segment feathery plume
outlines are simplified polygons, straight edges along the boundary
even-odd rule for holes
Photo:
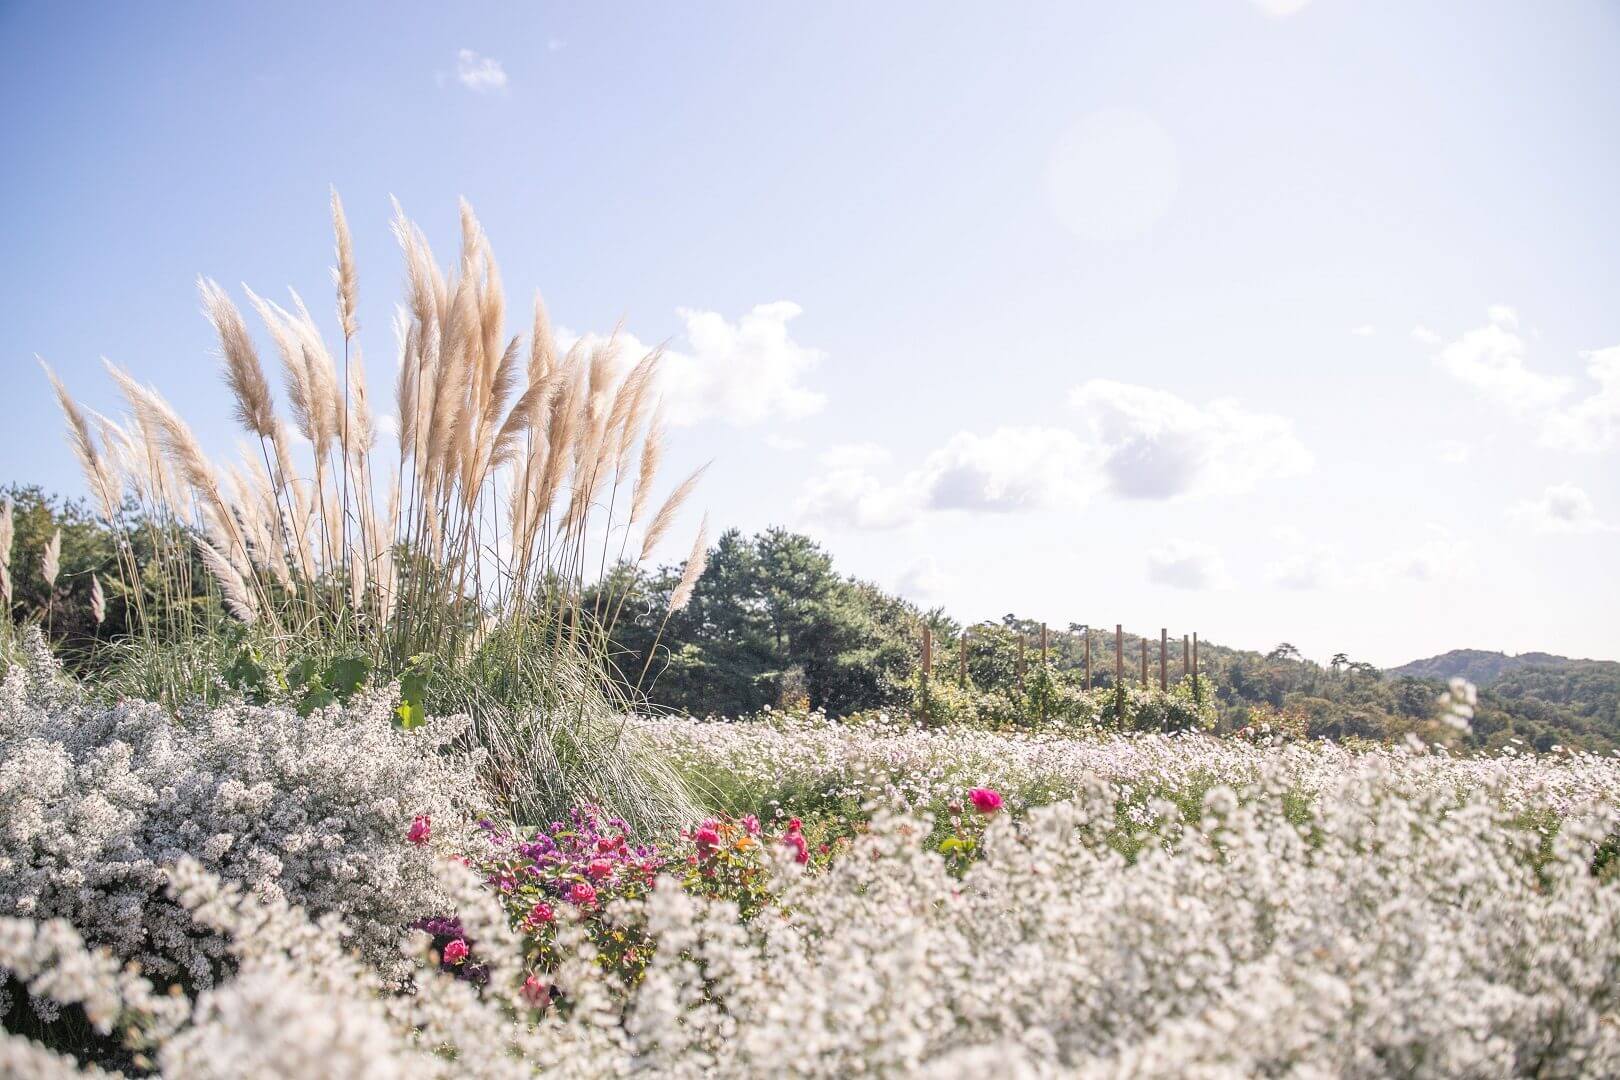
[[[60,570],[60,556],[62,536],[60,526],[54,532],[43,553],[40,566],[41,577],[48,589],[53,589]]]
[[[657,471],[662,452],[665,429],[661,406],[655,413],[642,445],[637,479],[632,494],[628,523],[633,524],[641,518],[651,494],[651,487]]]
[[[0,504],[0,598],[9,606],[12,599],[12,589],[10,577],[10,560],[15,528],[12,503],[9,499]]]
[[[12,502],[8,499],[0,504],[0,566],[9,567],[11,550],[15,533],[14,514]]]
[[[709,464],[705,464],[696,470],[671,492],[652,519],[645,535],[638,562],[644,562],[657,546],[669,529],[680,507],[695,488]]]
[[[243,624],[252,625],[257,619],[257,610],[255,600],[240,572],[215,548],[199,536],[196,543],[205,566],[220,587],[227,610]]]
[[[356,317],[357,289],[357,276],[353,254],[352,239],[339,195],[334,186],[331,191],[331,210],[335,235],[338,266],[332,270],[333,279],[338,291],[338,311],[342,330],[346,340],[354,338],[358,329]]]
[[[248,431],[262,438],[269,437],[275,423],[271,391],[258,356],[240,312],[217,282],[199,277],[198,287],[203,299],[204,311],[219,337],[227,382],[236,401],[236,417]]]
[[[698,580],[706,568],[707,552],[708,518],[705,514],[692,549],[676,587],[672,592],[666,614],[672,614],[685,608],[689,603]]]
[[[41,358],[39,362],[52,386],[68,423],[70,446],[83,471],[88,485],[96,497],[106,520],[111,522],[117,517],[119,500],[116,484],[101,455],[96,449],[87,418],[49,366]]]
[[[105,595],[98,574],[92,573],[91,577],[90,608],[93,619],[99,625],[104,622],[106,613],[105,606]]]

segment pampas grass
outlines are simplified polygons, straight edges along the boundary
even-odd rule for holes
[[[657,399],[658,353],[623,359],[619,336],[558,355],[544,303],[536,295],[528,335],[508,333],[500,267],[471,206],[460,204],[460,252],[454,265],[441,270],[423,232],[395,205],[393,231],[404,255],[406,294],[395,324],[399,369],[393,381],[394,444],[381,446],[360,350],[356,253],[342,204],[334,191],[331,203],[337,265],[333,271],[342,371],[304,301],[292,291],[284,304],[242,287],[280,364],[285,420],[241,310],[216,281],[198,279],[203,310],[212,325],[235,419],[248,439],[239,462],[218,463],[157,391],[108,364],[131,412],[127,421],[87,417],[53,376],[72,446],[110,523],[132,499],[143,522],[167,539],[156,544],[164,602],[143,616],[128,668],[148,680],[171,658],[186,673],[160,679],[166,687],[198,686],[197,674],[222,654],[223,619],[251,628],[258,651],[281,663],[312,656],[363,655],[383,678],[430,663],[435,706],[469,710],[514,814],[548,813],[562,793],[641,803],[619,808],[630,818],[665,820],[692,810],[680,781],[627,742],[619,718],[633,704],[612,665],[611,622],[623,596],[581,598],[617,562],[644,563],[658,550],[702,476],[701,468],[680,483],[647,519],[664,441]],[[143,569],[121,559],[124,592],[139,597]],[[193,561],[211,604],[194,608]],[[686,568],[701,572],[702,551],[696,549]]]

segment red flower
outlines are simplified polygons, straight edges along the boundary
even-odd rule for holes
[[[530,918],[533,922],[541,924],[553,922],[555,913],[551,906],[543,901],[535,904],[530,913]]]
[[[974,807],[981,814],[990,815],[996,813],[1003,805],[1002,797],[995,790],[987,788],[975,788],[968,791],[968,796]]]
[[[470,950],[465,940],[458,938],[447,943],[443,951],[443,961],[449,964],[458,965],[464,961],[468,955]]]
[[[597,895],[595,889],[587,883],[581,882],[572,885],[568,890],[567,899],[574,904],[582,906],[587,905],[595,901]]]
[[[720,837],[716,823],[711,821],[703,824],[694,834],[693,838],[701,856],[707,858],[720,843]]]
[[[608,860],[598,859],[591,862],[586,869],[586,874],[594,880],[602,880],[611,876],[613,872],[613,866]]]
[[[431,836],[431,824],[429,815],[418,815],[413,820],[407,832],[408,841],[419,846],[427,843]]]

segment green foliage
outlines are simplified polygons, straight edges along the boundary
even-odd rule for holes
[[[741,714],[791,704],[800,696],[835,716],[865,708],[904,706],[921,623],[918,609],[870,585],[835,574],[830,557],[806,537],[773,528],[750,539],[733,529],[722,535],[710,551],[707,565],[686,608],[673,614],[659,636],[668,599],[678,579],[678,567],[647,574],[623,567],[619,573],[629,580],[623,614],[613,633],[624,672],[649,671],[644,689],[652,703],[697,714]]]

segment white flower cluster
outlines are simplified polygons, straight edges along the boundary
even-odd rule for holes
[[[293,1076],[917,1075],[1208,1077],[1459,1077],[1616,1075],[1620,1063],[1620,886],[1593,866],[1617,822],[1615,801],[1569,806],[1552,836],[1527,826],[1512,805],[1522,794],[1504,773],[1468,776],[1467,793],[1394,755],[1336,756],[1302,819],[1291,801],[1299,761],[1289,752],[1257,752],[1242,785],[1212,787],[1191,816],[1161,805],[1133,861],[1109,845],[1122,790],[1096,777],[1076,784],[1073,799],[990,824],[981,858],[959,879],[923,843],[929,823],[903,813],[880,812],[852,850],[821,875],[778,865],[784,910],[743,924],[732,904],[695,898],[666,879],[646,903],[658,949],[643,982],[621,999],[568,926],[574,959],[552,976],[569,1007],[539,1016],[524,1007],[513,945],[468,874],[446,879],[493,975],[483,995],[423,964],[414,994],[392,994],[373,971],[330,946],[336,923],[313,926],[298,912],[243,896],[186,861],[175,871],[175,893],[200,922],[230,937],[240,974],[172,1013],[154,1015],[149,987],[93,958],[59,961],[71,952],[59,926],[52,934],[50,969],[38,962],[40,927],[0,921],[0,960],[42,992],[93,1004],[92,1019],[144,1023],[145,1050],[168,1077]],[[43,1076],[63,1062],[9,1035],[0,1054],[22,1076]]]
[[[633,727],[686,774],[744,809],[758,809],[776,798],[790,814],[808,798],[939,808],[975,786],[995,787],[1016,806],[1057,801],[1095,777],[1113,784],[1134,817],[1155,798],[1200,792],[1216,784],[1245,789],[1263,776],[1282,777],[1302,799],[1338,785],[1347,771],[1371,762],[1423,785],[1451,792],[1489,786],[1508,807],[1559,814],[1594,802],[1620,804],[1620,758],[1573,752],[1537,756],[1510,751],[1492,756],[1456,756],[1434,747],[1350,750],[1329,742],[1268,746],[1198,734],[1141,733],[1095,737],[995,732],[968,728],[925,729],[901,720],[849,726],[812,714],[808,718],[775,713],[751,720],[642,718]]]
[[[398,965],[397,943],[410,921],[445,910],[428,851],[405,840],[414,815],[431,815],[437,841],[451,841],[475,775],[472,761],[444,750],[458,726],[442,721],[408,733],[388,723],[388,702],[376,697],[302,717],[287,709],[232,705],[172,714],[157,705],[133,700],[109,706],[89,702],[42,657],[11,669],[0,690],[0,915],[66,920],[88,941],[161,977],[209,986],[226,954],[222,938],[196,932],[187,914],[164,897],[164,869],[186,855],[263,901],[286,900],[317,914],[338,913],[354,933],[350,943],[374,961]]]

